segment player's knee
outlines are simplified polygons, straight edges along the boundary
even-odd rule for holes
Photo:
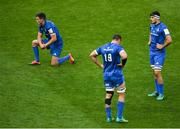
[[[37,40],[33,40],[32,42],[32,46],[37,46],[38,42],[37,44]]]
[[[52,56],[51,62],[51,66],[59,66],[58,60],[57,57]]]
[[[161,71],[156,71],[155,69],[154,74],[156,78],[162,77],[161,76]]]
[[[111,99],[110,98],[106,98],[105,101],[106,106],[107,105],[111,105]]]
[[[59,62],[58,64],[57,60],[53,59],[51,61],[51,66],[59,66]]]
[[[118,99],[118,101],[123,102],[125,101],[125,95],[126,94],[123,93],[119,94]]]
[[[107,91],[106,93],[105,104],[110,105],[111,105],[111,100],[114,94],[114,91]]]
[[[51,62],[51,66],[58,66],[58,63],[54,62]]]
[[[111,99],[113,97],[114,93],[114,91],[106,91],[106,98],[110,98]]]

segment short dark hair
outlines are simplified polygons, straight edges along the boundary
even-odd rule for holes
[[[154,16],[155,15],[160,16],[160,13],[158,11],[154,11],[150,13],[150,16]]]
[[[38,18],[42,19],[46,20],[46,16],[45,13],[41,12],[40,12],[36,14],[36,17],[40,17]]]
[[[122,38],[120,34],[116,34],[114,35],[113,35],[112,39],[115,40],[119,40],[120,39],[121,41]]]

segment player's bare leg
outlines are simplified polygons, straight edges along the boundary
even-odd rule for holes
[[[33,40],[32,43],[32,47],[40,46],[39,45],[39,44],[37,40]]]
[[[51,62],[51,66],[58,66],[59,64],[58,59],[60,58],[53,56],[52,55]]]

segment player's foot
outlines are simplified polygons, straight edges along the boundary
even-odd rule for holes
[[[156,99],[156,100],[160,101],[164,99],[164,95],[163,94],[159,94]]]
[[[158,94],[155,90],[154,92],[147,95],[150,97],[154,97],[158,96]]]
[[[108,117],[106,120],[106,122],[110,123],[111,122],[115,119],[111,117]]]
[[[127,120],[122,117],[123,118],[118,118],[117,116],[116,121],[118,123],[127,123],[129,121]]]
[[[75,63],[75,61],[71,53],[69,53],[70,58],[69,59],[70,63],[73,64]]]
[[[40,65],[40,62],[35,60],[30,63],[32,65]]]
[[[107,118],[106,121],[107,122],[109,123],[112,122],[112,118],[110,117],[111,118]]]

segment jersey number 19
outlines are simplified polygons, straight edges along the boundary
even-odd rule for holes
[[[112,62],[112,54],[104,54],[105,61],[108,62]]]

